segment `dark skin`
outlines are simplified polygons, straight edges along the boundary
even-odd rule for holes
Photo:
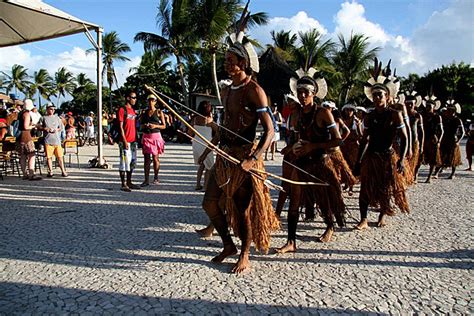
[[[325,149],[325,150],[339,146],[341,142],[341,136],[337,128],[330,128],[331,139],[328,142],[314,143],[304,140],[298,140],[292,147],[292,151],[296,158],[304,157],[319,149]],[[305,113],[310,113],[314,107],[314,93],[302,88],[297,90],[297,95],[300,102],[303,106],[302,111]],[[315,119],[314,123],[319,127],[329,126],[335,122],[334,118],[330,110],[326,109],[321,109]],[[301,201],[301,194],[302,190],[301,186],[296,185],[292,185],[290,192],[290,201],[289,210],[296,210],[300,207]],[[275,250],[279,253],[296,252],[297,249],[296,240],[292,239],[288,239],[285,245]],[[326,242],[330,241],[334,232],[334,225],[329,225],[324,232],[318,239],[322,242]],[[291,178],[296,179],[297,177],[297,172],[294,168]]]
[[[149,177],[151,161],[151,154],[144,154],[144,169],[145,179],[142,185],[146,185],[149,184]],[[153,129],[157,129],[157,128],[161,130],[166,128],[165,120],[163,112],[160,110],[158,114],[162,123],[162,124],[147,123],[146,125],[142,125],[142,129],[148,128]],[[157,100],[152,98],[147,100],[148,104],[148,108],[144,115],[148,115],[149,118],[155,113]],[[154,177],[157,181],[160,165],[160,163],[158,155],[153,155],[153,159]]]
[[[374,108],[379,114],[387,110],[388,93],[382,89],[374,89],[372,92]],[[399,155],[400,159],[397,163],[397,170],[399,173],[403,172],[405,159],[407,151],[407,131],[405,127],[397,129],[399,138],[400,136],[401,143]],[[370,142],[370,135],[368,130],[365,129],[361,139],[356,167],[355,168],[355,174],[359,174],[361,160],[369,142]],[[367,197],[360,196],[359,201],[359,206],[362,214],[366,214],[370,202]],[[395,126],[400,126],[404,121],[401,112],[393,112],[392,119]],[[368,228],[368,219],[361,215],[361,219],[359,223],[355,228],[361,230]],[[382,210],[379,217],[378,223],[378,227],[386,226],[386,223],[384,210]],[[388,148],[392,142],[391,138],[387,136],[386,143],[386,147]],[[391,135],[388,132],[387,135]]]
[[[431,137],[434,135],[426,135],[432,139],[426,139],[426,141],[430,141],[435,143],[433,144],[439,147],[439,145],[442,139],[444,132],[441,117],[435,114],[434,111],[434,106],[432,103],[428,102],[427,104],[426,102],[425,114],[424,114],[427,119],[425,119],[425,123],[426,123],[428,118],[433,117],[432,119],[437,123],[437,128],[435,132],[435,136],[437,137]],[[432,175],[436,166],[434,164],[430,164],[430,167],[428,176],[425,182],[426,183],[430,183]]]
[[[132,186],[131,179],[132,175],[132,171],[123,172],[125,171],[120,171],[120,176],[122,185],[122,189],[128,190],[129,192],[129,187]],[[126,103],[125,107],[128,109],[132,108],[136,103],[137,99],[137,95],[136,94],[132,92],[126,98],[127,103]],[[120,132],[124,149],[128,150],[129,148],[129,144],[126,139],[124,130],[125,118],[124,119],[122,123],[121,121],[119,125],[120,127]],[[123,114],[126,116],[126,113]],[[125,178],[126,175],[126,180]]]
[[[424,137],[423,118],[415,109],[416,100],[409,100],[409,101],[405,101],[405,105],[407,109],[409,116],[414,118],[414,122],[411,123],[411,126],[413,137],[418,139],[419,145],[419,156],[422,157],[424,145]],[[418,171],[421,165],[421,158],[415,167],[414,174],[414,180],[416,184],[418,175]],[[413,147],[416,139],[414,139],[412,143],[412,150],[416,149]]]
[[[244,70],[246,65],[244,60],[240,59],[233,53],[227,52],[225,56],[224,68],[232,80],[232,86],[246,85],[250,85],[247,90],[243,104],[241,104],[241,89],[233,90],[228,87],[222,91],[222,99],[226,100],[226,108],[228,119],[224,124],[226,128],[236,132],[239,122],[239,115],[242,105],[253,104],[258,108],[267,104],[267,98],[263,89],[259,86],[251,82],[251,77],[246,74]],[[252,192],[246,192],[244,198],[235,201],[238,211],[241,230],[239,233],[242,244],[241,251],[237,262],[232,269],[232,273],[242,273],[250,268],[249,255],[252,237],[251,234],[251,218],[246,211]],[[241,161],[240,166],[244,171],[248,171],[256,166],[254,157],[259,158],[269,146],[273,138],[274,134],[272,121],[268,112],[258,112],[257,114],[264,129],[264,133],[255,150],[245,159]],[[224,244],[224,248],[221,253],[212,259],[213,262],[221,262],[228,257],[237,253],[237,248],[233,242]],[[206,208],[218,208],[219,206],[217,201],[206,204]],[[212,143],[218,145],[220,138],[220,133],[218,133],[212,138]],[[199,162],[203,162],[210,149],[208,148],[203,153],[200,158]]]

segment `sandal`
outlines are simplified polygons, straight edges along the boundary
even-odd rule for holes
[[[160,183],[158,179],[154,179],[153,182],[154,185],[158,185]]]
[[[48,172],[47,175],[48,178],[52,178],[54,176],[53,173]]]
[[[149,183],[148,182],[144,182],[140,184],[141,187],[145,187],[149,186]]]
[[[120,190],[126,192],[131,192],[131,189],[127,186],[122,186]]]

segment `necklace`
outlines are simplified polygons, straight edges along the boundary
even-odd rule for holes
[[[233,90],[237,90],[245,86],[248,82],[247,78],[249,77],[246,77],[241,84],[240,84],[236,86],[232,85],[229,87]]]

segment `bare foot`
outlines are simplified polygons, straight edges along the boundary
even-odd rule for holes
[[[334,227],[327,227],[327,229],[325,231],[318,239],[319,242],[329,242],[332,238],[332,236],[334,232]]]
[[[205,238],[210,237],[213,235],[214,227],[211,222],[208,226],[202,229],[196,230],[196,231],[200,236],[201,237]]]
[[[281,254],[289,252],[296,252],[297,248],[296,247],[296,242],[290,240],[282,247],[276,249],[276,252]]]
[[[472,167],[469,167],[464,170],[466,171],[472,171]]]
[[[220,263],[226,258],[229,256],[231,256],[237,254],[237,250],[234,244],[232,243],[233,244],[224,245],[224,248],[220,254],[214,257],[211,261],[216,263]]]
[[[434,179],[438,179],[438,174],[435,174],[431,177]]]
[[[230,272],[238,274],[242,273],[246,271],[251,268],[250,267],[249,254],[247,253],[241,253],[241,256],[240,254],[239,259]]]
[[[446,179],[454,179],[455,177],[455,175],[451,175]]]
[[[385,214],[381,213],[379,216],[379,219],[377,225],[379,227],[385,227],[387,224],[385,220]]]
[[[368,220],[369,219],[365,218],[364,219],[363,218],[355,228],[359,230],[363,230],[368,228]]]

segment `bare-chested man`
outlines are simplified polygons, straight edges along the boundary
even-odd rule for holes
[[[298,210],[300,206],[308,203],[301,199],[306,198],[311,199],[312,203],[316,202],[320,209],[327,229],[319,239],[322,243],[330,241],[334,232],[334,217],[339,226],[345,226],[345,206],[342,196],[342,192],[332,160],[327,156],[326,151],[341,144],[341,138],[333,116],[330,110],[318,106],[314,100],[315,96],[322,98],[318,93],[320,89],[318,82],[311,75],[304,75],[296,82],[297,96],[302,106],[296,130],[300,139],[293,146],[293,152],[296,157],[295,164],[308,173],[307,174],[295,169],[293,170],[292,179],[312,181],[308,174],[311,174],[330,185],[326,186],[312,186],[304,187],[293,185],[290,191],[290,203],[288,213],[288,239],[286,244],[276,251],[280,253],[293,252],[297,251],[296,240],[296,233],[299,216]]]
[[[448,179],[453,179],[455,175],[456,167],[462,164],[461,157],[461,152],[459,144],[465,134],[464,127],[461,120],[455,115],[461,113],[461,108],[459,104],[454,102],[454,100],[449,100],[446,105],[446,109],[443,113],[443,124],[444,134],[440,145],[441,165],[436,168],[435,175],[437,177],[443,168],[447,168],[451,167],[451,173]]]
[[[360,169],[360,177],[361,187],[359,199],[359,203],[361,218],[356,228],[360,230],[368,228],[368,209],[369,205],[381,207],[377,226],[382,227],[386,225],[385,215],[394,215],[394,211],[391,205],[391,199],[402,212],[408,212],[409,208],[407,198],[405,194],[405,186],[403,173],[407,146],[407,133],[401,112],[388,107],[387,102],[391,95],[397,95],[397,89],[391,84],[391,80],[381,75],[381,67],[377,63],[373,73],[373,78],[370,78],[365,89],[365,94],[373,103],[375,109],[369,113],[365,119],[363,135],[361,139],[357,163],[355,169],[356,175]],[[398,159],[392,147],[393,141],[398,134],[400,142]]]
[[[211,173],[203,201],[203,207],[221,238],[223,242],[224,248],[221,253],[212,259],[213,262],[221,262],[228,257],[237,254],[236,247],[230,235],[228,224],[232,227],[234,234],[241,239],[242,247],[238,261],[232,269],[233,273],[240,273],[250,268],[249,253],[252,240],[258,250],[268,251],[270,243],[270,233],[279,227],[279,221],[273,210],[268,189],[261,180],[247,172],[253,168],[264,170],[264,165],[261,157],[272,141],[274,132],[271,118],[268,111],[266,94],[263,90],[251,77],[251,71],[258,71],[258,64],[250,57],[252,53],[250,43],[244,44],[235,41],[226,53],[224,67],[232,80],[232,85],[223,89],[222,96],[224,111],[223,125],[227,130],[221,130],[213,139],[213,143],[219,143],[221,149],[241,161],[240,165],[235,165],[224,160],[221,156],[217,156],[215,165],[210,171]],[[264,132],[259,142],[255,145],[257,123],[260,118]],[[206,157],[209,148],[201,156]]]
[[[413,182],[416,183],[418,175],[419,168],[421,165],[421,158],[423,153],[424,143],[424,137],[423,120],[422,116],[418,113],[416,109],[421,105],[422,99],[420,95],[417,95],[415,91],[406,94],[404,103],[407,109],[410,124],[411,138],[411,148],[412,154],[408,160],[408,167],[412,169],[413,175]]]
[[[441,166],[441,161],[440,150],[439,148],[444,132],[442,121],[440,116],[434,112],[440,107],[440,102],[433,96],[429,97],[426,97],[425,108],[422,115],[424,132],[425,132],[425,137],[422,164],[429,164],[429,173],[425,182],[430,183],[433,172],[436,166]]]

